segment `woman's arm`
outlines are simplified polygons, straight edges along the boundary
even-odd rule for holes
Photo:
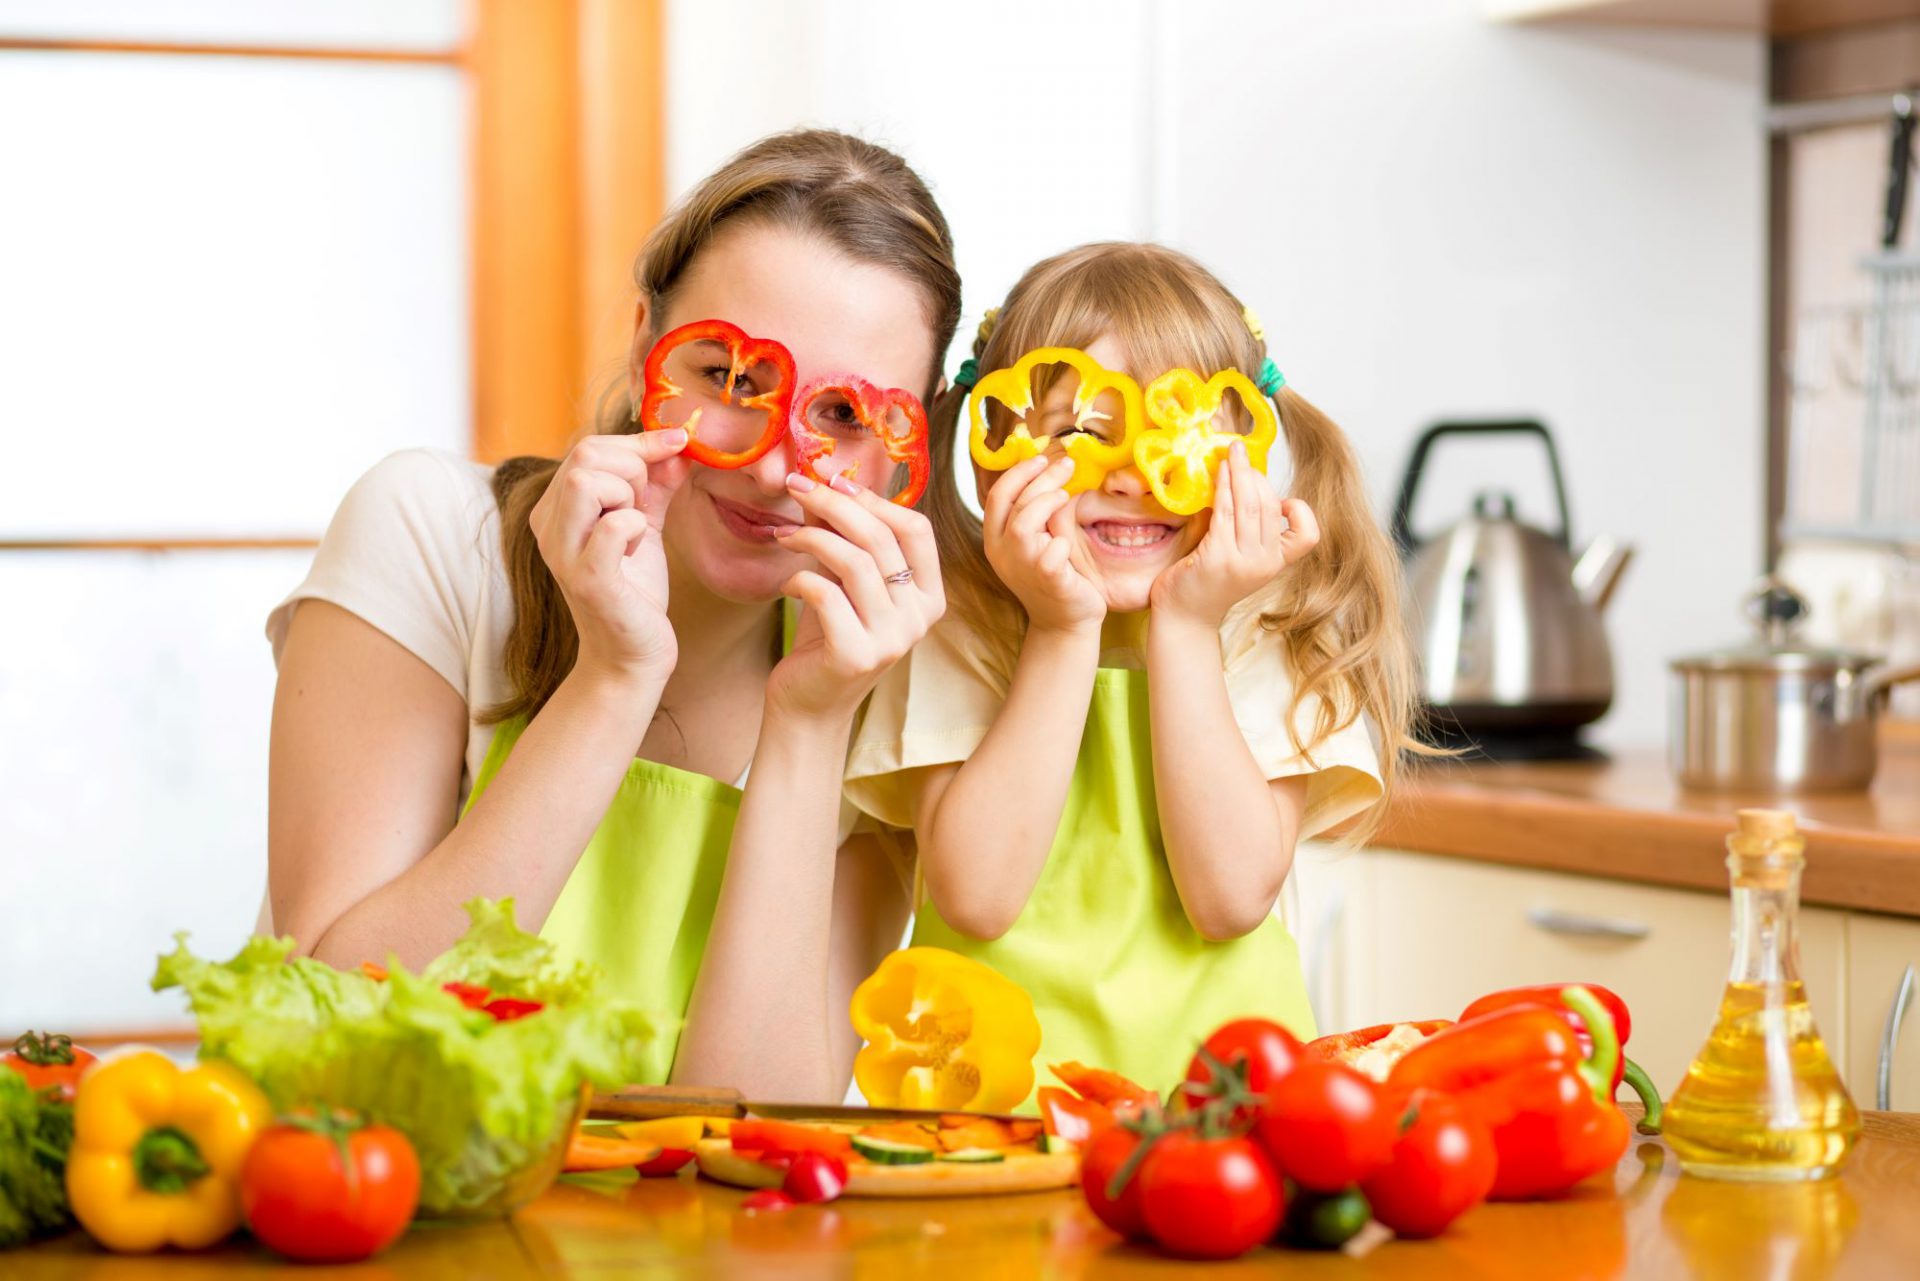
[[[1266,780],[1233,717],[1219,654],[1219,631],[1203,624],[1157,615],[1149,626],[1147,667],[1155,794],[1171,873],[1189,919],[1201,936],[1221,941],[1249,933],[1269,915],[1290,869],[1306,800],[1305,778]]]
[[[1099,626],[1096,622],[1068,630],[1030,629],[1024,641],[1005,704],[975,751],[959,766],[928,770],[919,781],[915,818],[921,865],[929,895],[945,922],[966,935],[990,939],[1005,933],[1019,916],[1040,877],[1058,829],[1084,732],[1099,655]]]
[[[841,852],[837,833],[848,740],[855,711],[880,677],[918,642],[945,608],[937,555],[927,519],[840,478],[832,490],[792,475],[788,487],[805,512],[824,524],[794,527],[781,534],[785,545],[814,557],[822,569],[796,573],[784,589],[804,606],[792,649],[773,669],[753,765],[734,830],[712,927],[676,1054],[674,1081],[734,1086],[751,1095],[834,1102],[844,1095],[849,1055],[837,1027],[846,1020],[847,975],[868,962],[888,929],[896,939],[904,917],[896,886],[891,898],[875,886],[854,842]]]
[[[299,939],[303,950],[342,968],[394,954],[411,967],[421,966],[456,940],[468,924],[461,905],[475,896],[513,896],[521,925],[539,929],[638,749],[663,684],[627,683],[575,670],[532,722],[466,820],[456,826],[454,810],[468,731],[468,710],[457,692],[424,662],[356,616],[325,601],[310,600],[296,610],[282,655],[270,738],[269,877],[276,928]]]
[[[296,610],[281,657],[270,750],[269,857],[275,924],[322,960],[346,966],[392,953],[416,967],[445,949],[466,927],[460,904],[475,896],[514,897],[520,923],[539,929],[637,751],[678,654],[666,611],[666,571],[658,527],[686,464],[670,457],[685,444],[684,432],[593,437],[576,446],[556,471],[529,519],[541,553],[570,609],[579,639],[576,663],[462,823],[454,813],[470,716],[461,696],[422,660],[351,612],[311,599]]]

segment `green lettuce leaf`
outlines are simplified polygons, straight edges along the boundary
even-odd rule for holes
[[[36,1093],[15,1073],[0,1066],[0,1250],[63,1228],[70,1220],[64,1185],[64,1167],[73,1136],[72,1107],[44,1094]]]
[[[254,939],[225,964],[196,958],[179,935],[174,951],[159,959],[153,988],[184,988],[200,1027],[202,1056],[228,1059],[255,1078],[280,1110],[316,1104],[352,1109],[407,1133],[422,1161],[422,1212],[447,1216],[502,1209],[543,1187],[558,1162],[583,1081],[610,1086],[634,1079],[645,1047],[668,1023],[646,1011],[598,995],[599,971],[587,964],[561,965],[551,944],[515,927],[510,900],[467,904],[473,924],[461,941],[416,976],[390,961],[385,982],[291,955],[293,939]],[[440,986],[455,980],[488,987],[499,995],[542,1001],[546,1009],[506,1023],[464,1005]]]

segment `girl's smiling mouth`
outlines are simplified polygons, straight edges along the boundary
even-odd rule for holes
[[[1172,541],[1179,532],[1179,526],[1164,521],[1097,519],[1082,526],[1090,541],[1103,553],[1125,556],[1150,553]]]

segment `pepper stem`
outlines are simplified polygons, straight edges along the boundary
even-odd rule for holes
[[[1621,1056],[1618,1034],[1611,1015],[1589,989],[1577,984],[1562,988],[1560,995],[1565,1005],[1581,1016],[1586,1025],[1591,1042],[1591,1052],[1577,1067],[1598,1100],[1610,1101],[1613,1093],[1614,1072]]]
[[[176,1127],[164,1126],[147,1131],[135,1145],[132,1153],[136,1174],[141,1187],[161,1195],[176,1195],[210,1173],[210,1168],[191,1138]]]
[[[1632,1087],[1644,1106],[1645,1114],[1635,1127],[1642,1135],[1656,1135],[1661,1132],[1663,1117],[1663,1103],[1659,1092],[1644,1069],[1629,1057],[1624,1062],[1623,1081]]]

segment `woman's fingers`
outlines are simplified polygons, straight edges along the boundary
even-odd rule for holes
[[[798,601],[816,617],[829,651],[840,656],[847,666],[858,666],[871,646],[868,636],[853,607],[840,587],[814,571],[797,572],[783,586],[783,594]]]
[[[624,508],[602,514],[587,539],[581,558],[582,565],[590,576],[618,574],[622,561],[639,549],[648,533],[650,522],[644,513],[634,508]]]
[[[873,556],[832,530],[813,526],[799,526],[780,536],[781,546],[811,556],[840,583],[863,623],[870,627],[877,625],[894,607]]]
[[[904,558],[905,568],[912,571],[911,583],[923,594],[944,602],[944,596],[937,547],[930,520],[922,513],[883,498],[872,490],[855,484],[850,491],[834,491],[847,498],[891,531],[897,548]]]
[[[576,467],[556,474],[533,514],[539,520],[541,507],[552,501],[544,522],[549,533],[558,536],[554,551],[567,556],[580,554],[602,514],[636,506],[636,494],[630,481],[612,473],[586,468]]]

